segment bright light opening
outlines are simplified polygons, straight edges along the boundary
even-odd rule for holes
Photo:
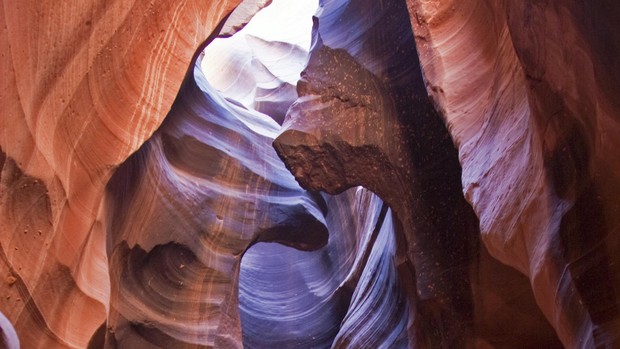
[[[268,115],[279,123],[281,123],[288,108],[297,97],[296,85],[307,62],[311,41],[312,17],[318,6],[318,0],[274,0],[270,5],[258,12],[244,28],[229,38],[217,38],[205,48],[201,67],[209,83],[225,97],[246,107]]]

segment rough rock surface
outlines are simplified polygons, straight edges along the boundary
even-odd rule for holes
[[[372,0],[324,3],[315,22],[314,42],[308,64],[298,85],[299,99],[290,109],[284,125],[286,130],[276,141],[274,145],[287,166],[304,187],[336,194],[349,187],[361,185],[373,191],[392,207],[400,225],[400,250],[396,266],[414,306],[410,315],[409,345],[460,347],[472,342],[473,304],[469,269],[475,263],[478,241],[476,219],[461,193],[459,164],[456,151],[446,130],[426,94],[417,61],[416,51],[405,3],[393,2],[378,9]],[[357,28],[355,34],[342,36],[345,27]]]
[[[232,46],[205,53],[202,68],[220,92],[205,81],[198,58],[206,38],[237,33],[268,0],[247,0],[222,24],[223,20],[240,1],[183,1],[43,2],[5,1],[0,11],[0,346],[10,348],[467,348],[612,348],[620,346],[620,240],[619,71],[614,63],[620,55],[620,6],[613,1],[398,0],[323,0],[315,15],[310,51],[295,38],[229,37]]]

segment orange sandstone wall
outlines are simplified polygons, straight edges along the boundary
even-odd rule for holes
[[[113,171],[157,129],[173,102],[197,48],[239,1],[137,1],[77,2],[5,1],[0,8],[0,122],[0,245],[0,272],[5,280],[0,286],[0,308],[17,328],[23,348],[83,348],[106,316],[109,288],[105,240],[98,215],[104,188]]]

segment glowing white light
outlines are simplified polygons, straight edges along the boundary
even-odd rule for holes
[[[308,51],[310,46],[312,23],[311,17],[318,7],[318,0],[273,0],[272,4],[257,13],[242,31],[246,34],[252,35],[268,41],[280,41],[294,44]]]
[[[258,91],[273,91],[279,93],[278,88],[285,85],[295,86],[307,61],[311,41],[312,17],[318,7],[318,0],[274,0],[271,4],[257,13],[245,27],[231,37],[216,39],[205,48],[201,67],[208,82],[225,97],[239,102],[249,109],[254,109]]]

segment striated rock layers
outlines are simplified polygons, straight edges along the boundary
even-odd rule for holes
[[[2,289],[0,309],[15,326],[23,348],[85,348],[97,328],[105,320],[108,309],[109,283],[104,232],[98,214],[107,182],[117,166],[126,160],[159,126],[175,98],[196,49],[238,2],[232,1],[138,1],[107,2],[84,1],[74,2],[5,1],[0,8],[0,107],[0,229]]]
[[[616,28],[620,22],[620,6],[612,1],[590,3],[569,0],[560,2],[544,1],[507,2],[495,1],[466,1],[408,2],[428,91],[447,125],[458,149],[463,171],[462,181],[465,195],[480,219],[481,237],[492,256],[518,270],[529,278],[536,302],[567,348],[616,347],[620,345],[620,319],[618,311],[619,265],[620,167],[618,152],[620,72],[612,62],[620,55],[620,42]]]
[[[396,2],[378,8],[373,1],[326,2],[318,12],[309,63],[297,86],[300,97],[289,110],[284,125],[286,129],[273,144],[287,166],[304,187],[336,193],[352,186],[363,185],[384,199],[394,210],[399,241],[399,251],[394,262],[411,304],[407,336],[409,347],[439,347],[500,346],[518,342],[521,347],[556,347],[560,344],[536,307],[526,279],[490,258],[480,243],[476,216],[464,199],[460,185],[461,173],[457,152],[445,127],[427,95],[418,60],[405,3]],[[365,347],[367,339],[360,334],[346,345]],[[343,28],[357,28],[355,34],[345,32]],[[512,325],[515,320],[524,325]],[[490,277],[502,274],[500,279]]]
[[[240,347],[241,330],[238,314],[237,295],[240,261],[244,251],[253,243],[274,241],[304,250],[313,250],[325,245],[328,237],[322,213],[312,197],[300,188],[278,159],[271,145],[278,128],[275,121],[227,103],[209,87],[197,68],[194,76],[186,80],[172,109],[157,132],[116,171],[107,188],[104,217],[111,286],[106,342],[108,346],[179,348],[208,347]]]
[[[311,49],[290,40],[231,36],[228,46],[219,46],[199,57],[206,40],[238,33],[255,12],[272,1],[247,0],[224,21],[239,1],[135,1],[100,3],[5,2],[0,9],[0,107],[0,344],[8,348],[612,348],[620,346],[620,322],[617,296],[620,285],[620,210],[619,71],[614,64],[620,53],[620,6],[613,2],[454,0],[420,1],[324,0],[314,16]]]

